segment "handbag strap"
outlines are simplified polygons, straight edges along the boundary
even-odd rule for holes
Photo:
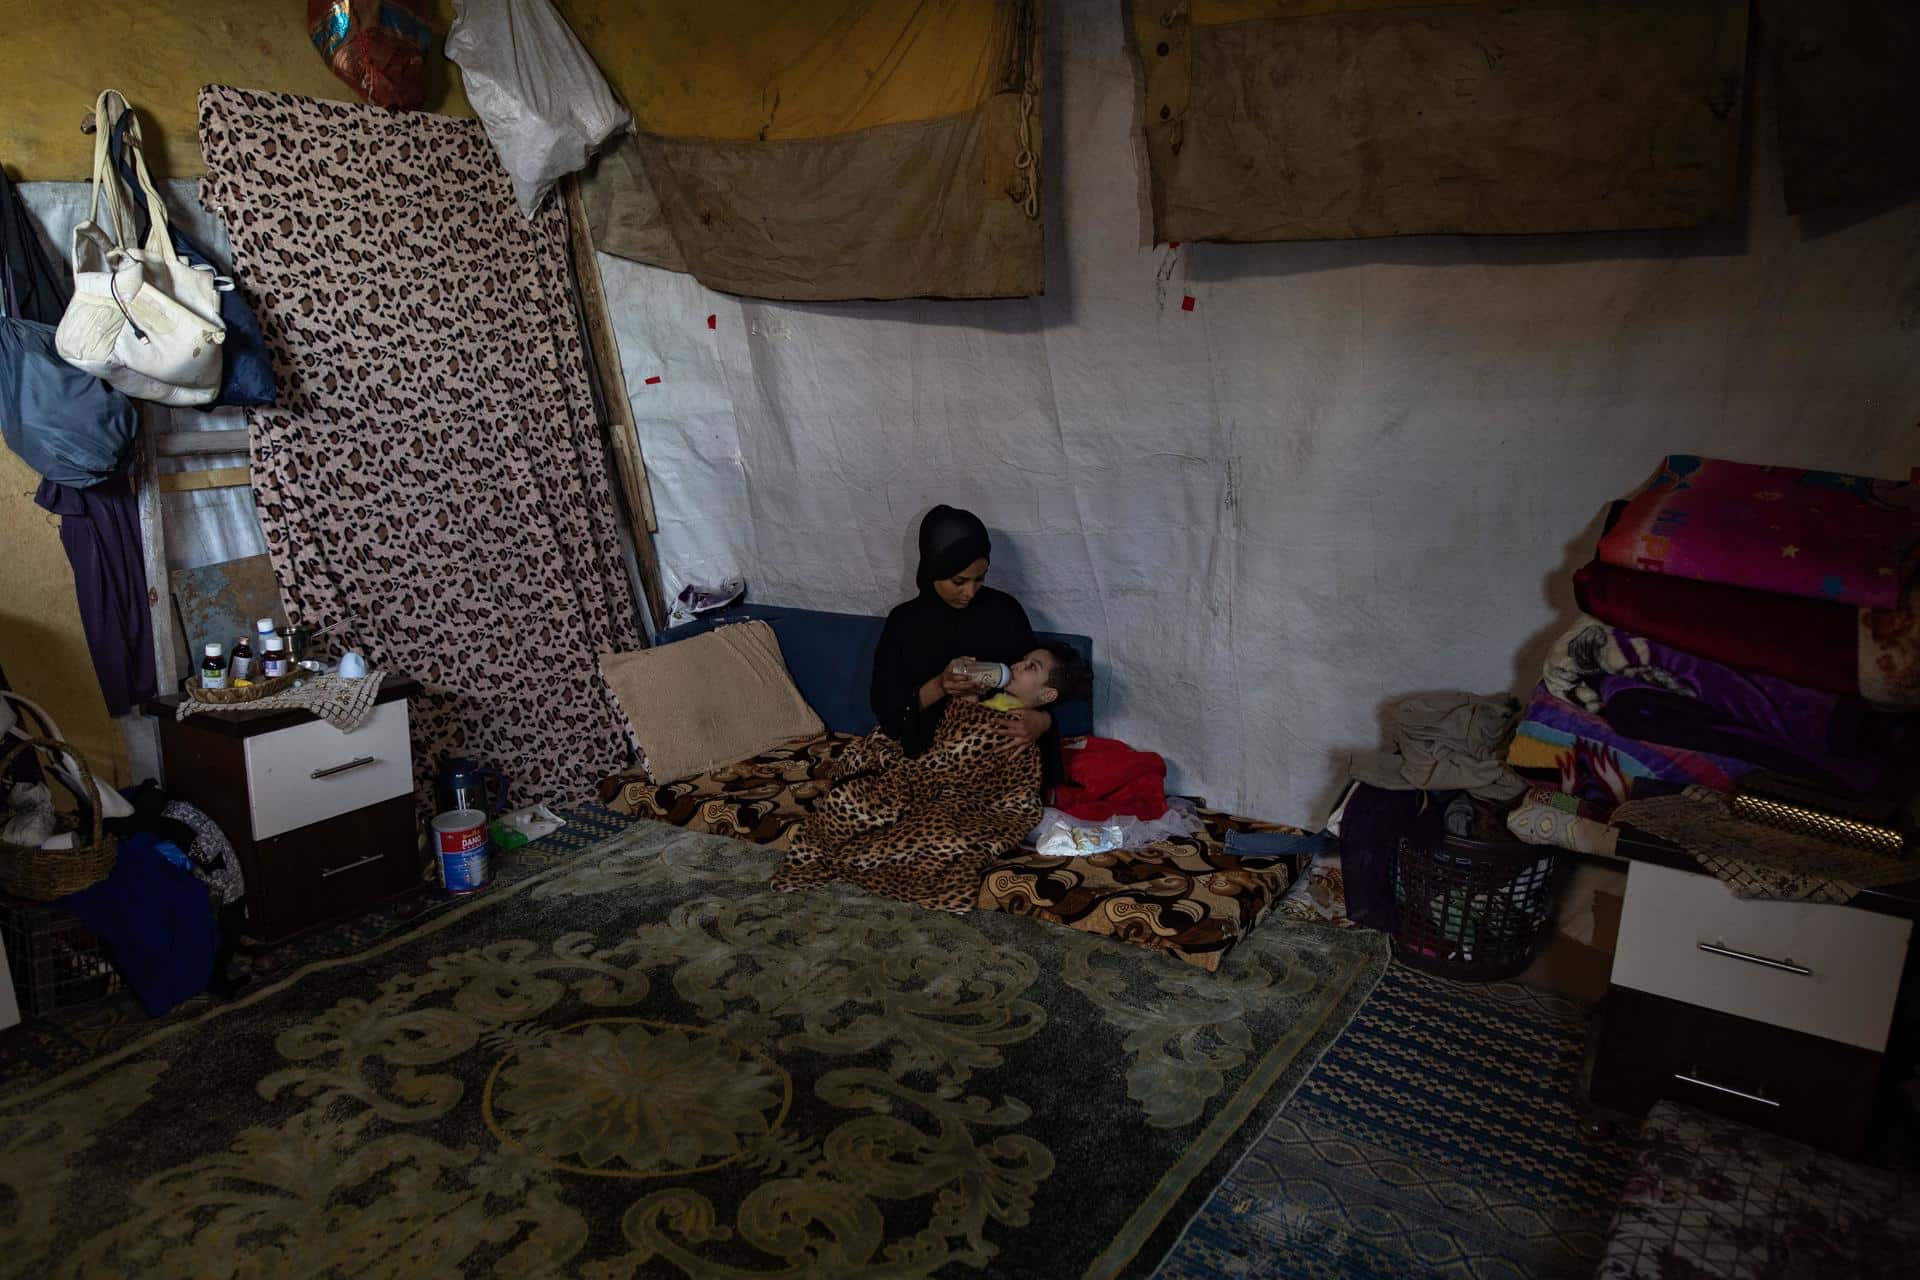
[[[57,325],[69,300],[71,288],[64,271],[56,266],[42,246],[17,188],[0,172],[0,313],[10,318]]]
[[[123,139],[148,206],[149,224],[144,247],[148,253],[177,265],[181,264],[171,240],[165,205],[153,182],[144,157],[143,139],[138,117],[118,90],[105,90],[97,98],[95,114],[95,148],[93,190],[94,212],[89,215],[97,222],[97,208],[104,179],[114,229],[113,240],[124,249],[137,237],[136,224],[126,206],[128,198],[109,157],[109,138],[122,116],[129,117]]]
[[[152,179],[144,157],[143,139],[138,115],[122,100],[122,105],[130,121],[124,137],[141,188],[145,195],[149,220],[146,247],[150,254],[157,254],[178,265],[181,261],[172,242],[166,206]]]
[[[94,112],[95,134],[91,195],[87,221],[104,230],[114,247],[125,248],[132,238],[131,225],[121,205],[119,180],[109,165],[107,142],[113,123],[126,108],[124,97],[114,90],[105,90],[98,95]],[[103,178],[106,184],[105,194],[109,220],[103,225],[100,218]],[[115,99],[119,104],[119,111],[112,109]]]
[[[20,307],[10,249],[16,237],[16,203],[18,198],[4,172],[4,168],[0,168],[0,319],[12,317]]]
[[[13,218],[12,205],[15,197],[5,178],[4,171],[0,169],[0,319],[10,318],[19,310],[19,304],[8,245],[13,236]]]
[[[49,712],[38,703],[13,690],[0,688],[0,699],[16,704],[32,714],[41,724],[42,730],[37,736],[48,738],[63,738],[61,730]],[[24,737],[35,736],[24,731],[16,725],[9,732],[15,736]]]
[[[87,809],[90,818],[91,837],[87,843],[91,846],[100,844],[103,832],[103,814],[93,774],[84,757],[65,742],[51,738],[22,738],[0,756],[0,776],[4,774],[19,752],[30,750],[43,754],[51,761],[64,757],[75,763],[78,782],[61,777],[62,784],[74,792],[75,799]],[[58,770],[50,770],[56,777]]]

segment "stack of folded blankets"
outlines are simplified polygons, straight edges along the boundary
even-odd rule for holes
[[[1913,790],[1914,724],[1907,715],[1920,701],[1920,485],[1674,454],[1636,495],[1615,505],[1594,559],[1574,577],[1582,618],[1557,641],[1510,749],[1509,764],[1534,785],[1509,823],[1522,839],[1588,852],[1612,853],[1618,832],[1608,821],[1622,804],[1678,794],[1751,793],[1866,822],[1892,822]]]

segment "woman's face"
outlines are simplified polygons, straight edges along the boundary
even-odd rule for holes
[[[952,609],[964,609],[970,605],[983,584],[989,569],[989,560],[980,557],[952,577],[935,581],[934,587],[941,600]]]

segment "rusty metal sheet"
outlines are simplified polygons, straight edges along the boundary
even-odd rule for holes
[[[255,619],[263,616],[284,617],[284,609],[268,555],[259,555],[170,573],[171,590],[190,660],[198,655],[206,642],[230,646],[240,635],[253,636]]]

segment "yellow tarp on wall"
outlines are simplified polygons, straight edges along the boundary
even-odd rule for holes
[[[197,92],[202,85],[217,82],[347,100],[353,92],[333,74],[309,40],[305,5],[296,0],[197,0],[189,5],[153,0],[0,0],[0,160],[22,180],[77,180],[91,177],[92,145],[78,126],[102,89],[119,88],[142,114],[145,142],[156,177],[188,177],[203,174],[197,137]],[[428,103],[450,114],[471,115],[456,73],[437,51],[428,61]],[[435,22],[443,35],[452,18],[451,0],[438,0]]]
[[[619,0],[560,0],[556,3],[644,131],[673,137],[773,141],[842,134],[871,127],[929,120],[974,110],[993,92],[1015,36],[1016,7],[993,0],[820,0],[707,0],[649,5],[636,17],[634,5]]]
[[[811,138],[957,115],[978,108],[994,90],[1015,34],[1015,6],[993,0],[726,0],[638,5],[629,0],[557,0],[556,5],[645,131],[668,136],[770,141]],[[295,0],[197,0],[191,5],[119,0],[74,4],[47,0],[0,0],[0,95],[0,159],[24,181],[89,178],[92,151],[77,126],[101,89],[117,86],[142,113],[155,172],[168,177],[200,176],[195,97],[203,83],[221,83],[346,100],[354,95],[328,68],[309,40],[304,5]],[[471,116],[458,73],[436,46],[428,62],[427,105],[441,113]],[[454,18],[451,0],[438,0],[434,25],[442,38]]]
[[[637,133],[601,161],[584,186],[595,243],[603,251],[690,273],[717,290],[785,299],[1020,296],[1039,292],[1045,283],[1039,206],[1041,6],[1037,0],[842,0],[798,5],[756,0],[675,0],[650,6],[623,44],[588,17],[603,0],[571,0],[563,7],[636,116]]]

